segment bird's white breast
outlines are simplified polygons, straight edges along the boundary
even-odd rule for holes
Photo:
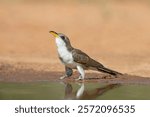
[[[73,60],[72,53],[68,51],[67,47],[66,46],[66,45],[62,39],[58,38],[56,38],[56,42],[57,48],[58,53],[62,60],[64,64],[68,66],[69,67],[74,68],[76,66]]]
[[[59,47],[58,50],[59,55],[63,60],[65,63],[72,63],[73,61],[72,54],[68,51],[66,47]]]

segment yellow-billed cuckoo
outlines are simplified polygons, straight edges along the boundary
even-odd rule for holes
[[[65,66],[65,71],[66,71],[65,75],[60,78],[61,79],[63,79],[71,76],[73,72],[72,68],[73,69],[77,69],[80,74],[79,78],[77,79],[80,80],[84,80],[85,74],[84,70],[94,70],[106,73],[113,75],[120,75],[122,74],[118,72],[107,68],[105,67],[100,63],[96,61],[90,57],[85,53],[78,49],[73,48],[70,42],[68,37],[61,33],[57,33],[54,31],[49,31],[49,33],[51,33],[55,38],[56,43],[58,52],[59,58],[61,61]]]

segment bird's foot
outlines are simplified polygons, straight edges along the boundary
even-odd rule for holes
[[[61,80],[67,78],[67,75],[65,75],[63,76],[60,77]]]
[[[78,77],[80,78],[75,79],[76,81],[83,80],[85,79],[81,76]]]

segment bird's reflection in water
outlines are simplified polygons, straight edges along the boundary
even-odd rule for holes
[[[64,99],[68,99],[72,100],[70,99],[79,100],[86,100],[95,99],[100,96],[104,94],[106,92],[115,88],[119,87],[121,85],[119,84],[109,84],[99,88],[96,88],[92,90],[87,90],[85,86],[85,83],[83,82],[79,84],[80,87],[75,91],[73,91],[73,86],[69,83],[63,83],[65,87],[65,95]]]

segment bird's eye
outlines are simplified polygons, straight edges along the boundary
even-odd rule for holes
[[[65,40],[65,37],[63,36],[59,36],[64,40]]]

